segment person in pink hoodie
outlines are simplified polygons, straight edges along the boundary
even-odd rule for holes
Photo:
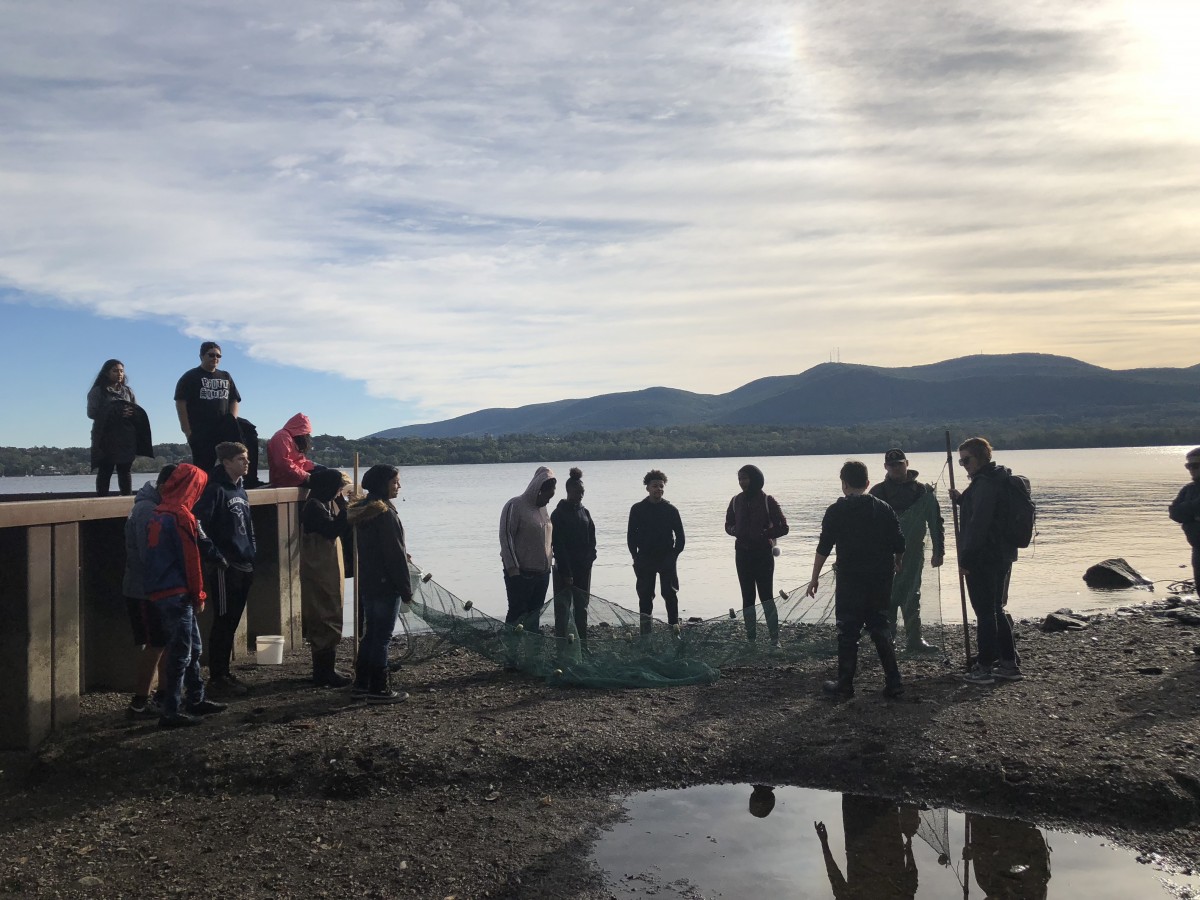
[[[276,432],[267,444],[267,451],[269,470],[269,482],[272,487],[292,487],[307,486],[309,476],[315,469],[322,468],[304,455],[312,446],[312,426],[310,418],[302,413],[298,413],[287,421],[283,428]]]

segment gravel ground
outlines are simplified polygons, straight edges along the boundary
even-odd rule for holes
[[[936,661],[901,661],[908,689],[902,700],[886,701],[868,640],[856,699],[839,703],[822,698],[819,683],[832,673],[828,660],[768,668],[728,669],[715,685],[657,690],[555,689],[460,650],[404,670],[408,702],[383,709],[351,703],[346,693],[311,688],[304,659],[239,672],[255,691],[199,728],[168,732],[123,718],[126,695],[88,694],[80,722],[55,735],[34,756],[5,756],[0,801],[0,892],[23,896],[154,897],[607,898],[613,895],[587,858],[597,831],[620,816],[622,792],[717,782],[763,782],[865,792],[1030,819],[1042,825],[1104,833],[1148,855],[1157,853],[1180,867],[1200,866],[1200,629],[1171,617],[1161,602],[1094,619],[1083,631],[1045,634],[1022,622],[1019,635],[1026,680],[989,687],[967,686]]]

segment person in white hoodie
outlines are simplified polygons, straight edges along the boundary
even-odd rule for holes
[[[511,630],[519,625],[535,632],[539,626],[539,614],[545,603],[551,575],[552,549],[552,526],[547,507],[555,492],[557,482],[552,470],[542,465],[537,471],[522,494],[509,500],[502,509],[499,528],[500,547],[508,607],[505,623]],[[509,667],[515,666],[516,646],[509,641],[507,655]]]

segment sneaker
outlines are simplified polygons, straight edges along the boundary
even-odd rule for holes
[[[896,682],[897,683],[888,684],[883,688],[882,692],[885,697],[892,698],[898,698],[904,694],[905,689],[902,683]]]
[[[203,721],[202,717],[189,715],[184,713],[177,713],[173,715],[164,715],[160,717],[158,721],[159,727],[166,728],[173,728],[195,726],[200,725]]]
[[[774,650],[782,650],[783,648],[781,640],[777,637],[771,641],[771,648]]]
[[[148,698],[140,705],[134,702],[130,703],[125,712],[126,718],[131,720],[146,719],[156,719],[162,716],[162,709],[158,702],[153,698]]]
[[[186,705],[186,711],[189,715],[198,716],[208,715],[222,712],[227,709],[228,704],[216,702],[206,699],[198,703]]]
[[[399,703],[407,700],[409,696],[407,692],[399,692],[385,688],[384,690],[370,692],[366,694],[366,698],[368,705],[378,705]]]
[[[959,676],[967,683],[979,685],[986,685],[993,684],[995,680],[992,668],[983,666],[976,664],[967,672]]]
[[[209,681],[206,692],[217,697],[239,697],[247,695],[249,691],[249,687],[232,674],[212,676]]]
[[[365,699],[370,693],[369,685],[355,681],[351,688],[351,697],[358,699]]]
[[[1017,662],[1003,661],[992,670],[992,674],[995,679],[1006,681],[1017,681],[1023,679],[1023,675]]]

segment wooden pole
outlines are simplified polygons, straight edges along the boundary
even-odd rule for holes
[[[352,600],[352,657],[357,673],[357,661],[359,638],[358,630],[360,599],[360,586],[361,580],[359,576],[360,568],[358,555],[359,547],[357,528],[351,531],[353,543],[353,562],[354,566]],[[353,489],[356,494],[360,492],[359,477],[359,454],[356,450],[354,454],[353,473]]]
[[[952,516],[955,538],[956,558],[963,625],[965,654],[964,659],[965,668],[969,669],[970,651],[970,640],[968,619],[965,581],[961,564],[960,551],[960,529],[959,508],[957,503],[951,495]],[[949,430],[945,434],[947,461],[951,492],[955,491],[955,469],[956,461],[953,457]]]

